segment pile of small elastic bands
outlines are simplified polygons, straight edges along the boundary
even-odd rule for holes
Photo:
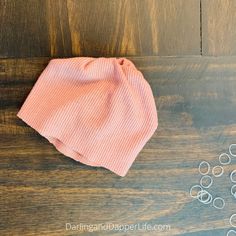
[[[206,190],[208,189],[212,186],[213,182],[213,178],[209,175],[211,169],[211,171],[213,176],[217,178],[223,175],[224,173],[224,167],[222,167],[231,163],[231,156],[236,158],[236,153],[233,153],[232,148],[236,148],[236,144],[231,144],[229,148],[229,151],[230,155],[226,153],[222,153],[219,157],[219,161],[220,165],[217,165],[212,168],[212,171],[210,165],[207,161],[203,161],[200,163],[198,168],[199,172],[202,176],[200,180],[200,184],[194,185],[190,188],[190,196],[195,199],[196,199],[202,203],[207,205],[211,203],[214,208],[219,209],[223,209],[225,206],[225,201],[223,198],[219,197],[213,198],[212,194],[211,194]],[[230,179],[233,185],[232,185],[231,189],[231,193],[234,197],[236,200],[236,170],[233,170],[230,175]],[[230,218],[229,222],[232,227],[236,228],[236,218],[236,214],[233,214]],[[227,236],[234,235],[235,235],[236,231],[234,230],[230,230],[227,232]]]

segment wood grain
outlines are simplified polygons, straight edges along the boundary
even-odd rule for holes
[[[45,0],[46,6],[45,13],[46,11],[46,18],[48,30],[49,39],[50,51],[50,56],[59,56],[64,57],[73,55],[72,54],[71,30],[69,26],[69,23],[67,7],[67,1],[65,0]]]
[[[224,55],[228,56],[232,55],[236,55],[236,30],[235,32],[236,16],[235,12],[236,10],[236,1],[232,0],[202,0],[202,36],[203,55],[207,55],[216,56]]]
[[[90,235],[89,231],[66,231],[65,224],[69,222],[75,224],[116,224],[133,224],[142,223],[171,225],[171,230],[162,232],[152,231],[118,232],[114,231],[96,231],[93,235],[159,235],[163,236],[180,235],[212,235],[216,236],[224,235],[229,227],[228,220],[231,214],[236,213],[236,207],[229,193],[230,185],[228,175],[231,170],[236,168],[236,160],[225,169],[225,176],[216,180],[211,190],[214,196],[218,195],[225,198],[227,204],[224,210],[219,211],[209,206],[202,205],[190,198],[188,192],[191,185],[198,183],[200,177],[197,168],[201,160],[206,160],[216,166],[219,153],[226,151],[230,143],[235,143],[236,127],[236,95],[235,86],[236,58],[215,58],[201,57],[185,58],[131,57],[134,64],[140,69],[151,86],[155,97],[159,116],[159,128],[138,156],[125,178],[119,177],[104,169],[85,166],[70,159],[57,152],[53,146],[37,133],[15,116],[39,75],[48,62],[50,58],[0,59],[0,96],[1,100],[0,123],[0,209],[0,235]]]
[[[156,55],[200,55],[200,0],[57,0],[1,0],[0,5],[0,57],[37,57],[48,56],[59,57],[82,56],[133,56]]]
[[[121,1],[99,0],[95,3],[93,0],[85,1],[81,1],[79,5],[77,0],[68,0],[68,13],[72,37],[73,53],[76,54],[91,55],[91,51],[96,56],[101,55],[105,56],[126,55],[136,55],[140,56],[147,55],[171,55],[200,54],[200,5],[198,0],[164,0],[131,0]],[[193,40],[188,40],[190,36]]]
[[[234,200],[228,192],[231,186],[228,178],[230,171],[236,168],[236,160],[232,159],[232,164],[226,167],[224,176],[214,181],[211,194],[225,198],[226,208],[220,211],[210,206],[205,206],[190,198],[188,192],[191,186],[199,182],[198,166],[201,160],[207,160],[212,165],[216,165],[219,154],[227,151],[229,144],[235,143],[236,127],[236,57],[213,58],[209,57],[156,57],[174,55],[235,55],[235,0],[0,0],[0,169],[0,235],[14,236],[21,235],[29,236],[36,235],[62,236],[67,235],[150,235],[170,236],[175,235],[190,236],[224,236],[229,228],[229,217],[236,212]],[[126,177],[122,178],[102,168],[90,167],[79,163],[61,154],[44,138],[18,118],[16,114],[51,57],[70,57],[72,56],[128,56],[142,73],[150,84],[157,104],[159,119],[159,126],[156,132],[139,154]],[[66,230],[65,223],[78,224],[133,224],[168,225],[171,229],[163,231],[108,231],[96,230],[92,233],[87,230]]]
[[[15,0],[11,1],[7,0],[1,0],[0,3],[0,57],[7,57],[48,56],[50,51],[49,49],[48,36],[48,31],[46,15],[46,8],[44,0]]]

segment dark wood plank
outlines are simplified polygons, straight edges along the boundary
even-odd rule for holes
[[[236,10],[236,1],[232,0],[202,0],[202,35],[203,55],[208,55],[217,56],[224,55],[228,56],[232,55],[236,55],[236,30],[235,32],[236,16],[235,12]]]
[[[0,57],[7,57],[48,56],[50,51],[48,40],[48,31],[46,15],[46,4],[45,6],[46,1],[42,0],[1,0],[0,3]]]
[[[46,6],[46,17],[48,28],[49,39],[50,49],[50,54],[48,55],[54,56],[67,57],[72,55],[71,31],[72,30],[74,29],[70,29],[67,8],[67,0],[45,0]],[[79,3],[81,1],[77,1],[79,5]]]
[[[200,55],[200,0],[107,0],[10,0],[2,0],[0,4],[0,57],[23,57],[46,56],[60,57],[81,56],[133,56],[156,55]]]
[[[49,58],[9,59],[0,59],[0,96],[1,100],[0,123],[0,209],[0,235],[80,235],[82,231],[66,231],[65,224],[68,222],[76,224],[104,224],[108,223],[127,224],[146,223],[171,225],[171,230],[162,232],[152,231],[136,231],[135,235],[199,235],[224,235],[229,227],[228,220],[231,214],[235,213],[236,209],[233,198],[229,195],[230,183],[228,177],[230,171],[236,168],[236,159],[225,170],[225,176],[216,180],[212,188],[213,197],[217,195],[225,198],[227,204],[224,210],[220,211],[204,205],[190,198],[188,193],[190,186],[198,182],[199,178],[197,167],[201,160],[207,160],[213,165],[217,164],[218,155],[222,152],[226,151],[230,143],[235,143],[236,125],[236,81],[235,77],[236,67],[236,58],[202,58],[198,57],[186,58],[132,57],[133,61],[142,72],[152,88],[157,103],[159,118],[159,127],[156,132],[139,155],[126,177],[122,178],[102,168],[94,168],[80,164],[60,154],[42,137],[15,116],[17,112],[41,72],[48,62]],[[96,235],[117,235],[115,231],[99,231]],[[118,235],[134,235],[135,232],[122,232]]]
[[[200,54],[200,0],[164,0],[130,0],[126,1],[114,0],[97,0],[96,2],[92,0],[78,2],[74,0],[68,0],[68,12],[72,37],[73,53],[76,55],[80,54],[84,55],[107,56],[118,56],[131,55],[135,56],[152,55],[173,55]]]
[[[168,55],[200,55],[200,2],[199,0],[161,0],[157,1],[153,1],[157,4],[156,10],[156,20],[150,18],[150,24],[152,27],[152,32],[154,43],[157,38],[157,53],[153,50],[153,55],[167,56]],[[149,12],[153,12],[152,7],[151,7]],[[157,36],[155,38],[155,32],[157,32]],[[144,38],[147,40],[149,37]],[[156,26],[157,30],[154,30]]]

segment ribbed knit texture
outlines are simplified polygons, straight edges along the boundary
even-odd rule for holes
[[[137,70],[133,63],[129,60],[125,58],[106,58],[77,57],[65,59],[55,59],[51,60],[36,82],[17,115],[21,119],[47,139],[55,146],[58,151],[71,158],[82,163],[92,166],[100,166],[108,169],[121,176],[125,176],[133,162],[146,143],[151,137],[157,128],[158,123],[156,106],[150,85],[144,78],[141,72]]]

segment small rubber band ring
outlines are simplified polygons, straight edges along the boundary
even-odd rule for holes
[[[217,209],[223,209],[225,205],[225,203],[224,199],[220,197],[216,197],[213,201],[213,206]],[[221,207],[217,206],[216,201],[220,201],[219,200],[222,202],[222,206]]]
[[[203,204],[210,204],[212,202],[213,198],[211,194],[209,192],[208,194],[209,198],[208,196],[208,201],[203,201],[205,202],[201,201]]]
[[[216,177],[219,177],[223,175],[224,171],[223,167],[218,165],[219,166],[214,166],[212,170],[212,174]],[[215,172],[217,168],[220,168],[221,170],[222,171],[218,174],[215,173]]]
[[[232,147],[234,147],[235,146],[236,148],[236,144],[231,144],[229,147],[229,152],[231,156],[236,157],[236,154],[232,153],[232,149],[231,151]]]
[[[200,185],[204,188],[208,188],[213,184],[213,180],[212,177],[208,175],[206,175],[202,176],[202,178],[200,180]],[[205,179],[210,179],[210,183],[208,185],[204,186],[203,181]]]
[[[236,225],[233,224],[232,221],[235,216],[236,218],[236,214],[232,214],[234,215],[231,215],[229,222],[232,227],[236,228]]]
[[[200,202],[204,204],[208,204],[212,202],[212,196],[209,192],[205,190],[202,190],[198,192],[198,198],[197,198]],[[208,197],[206,200],[202,200],[202,196],[206,195],[207,193]]]
[[[194,198],[198,198],[198,194],[196,195],[195,197],[192,193],[193,189],[198,187],[199,189],[200,187],[200,191],[197,192],[199,193],[202,189],[203,190],[201,186],[199,185],[193,185],[190,189],[190,191],[189,192],[191,197]]]
[[[199,169],[199,173],[203,175],[207,175],[210,171],[210,165],[207,161],[203,161],[199,164],[199,168],[197,169]],[[201,170],[201,166],[203,165],[206,164],[207,166],[207,171],[206,172],[202,172]]]
[[[209,198],[208,192],[205,190],[201,190],[198,192],[197,199],[201,202],[207,202]],[[206,200],[202,200],[202,196],[206,195],[207,193],[208,197]]]
[[[227,165],[231,163],[231,158],[227,153],[223,153],[219,156],[219,160],[220,164],[225,165]],[[227,162],[223,162],[222,159],[223,156],[227,156],[228,160]]]
[[[228,234],[233,233],[235,233],[232,235],[235,235],[236,233],[236,231],[232,229],[231,229],[227,232],[226,236],[231,236]]]
[[[232,183],[236,183],[236,180],[233,179],[233,175],[236,174],[236,170],[233,170],[230,175],[230,179]]]
[[[235,233],[232,235],[235,235],[236,231],[234,230],[230,230],[228,231],[226,236],[230,236],[230,233]]]
[[[231,188],[231,193],[236,199],[236,185],[233,185]],[[235,192],[234,190],[235,188]]]
[[[230,233],[235,233],[233,234],[234,236],[236,233],[236,231],[232,229],[231,229],[227,232],[226,236],[230,236]],[[232,235],[231,235],[231,236],[232,236]]]

